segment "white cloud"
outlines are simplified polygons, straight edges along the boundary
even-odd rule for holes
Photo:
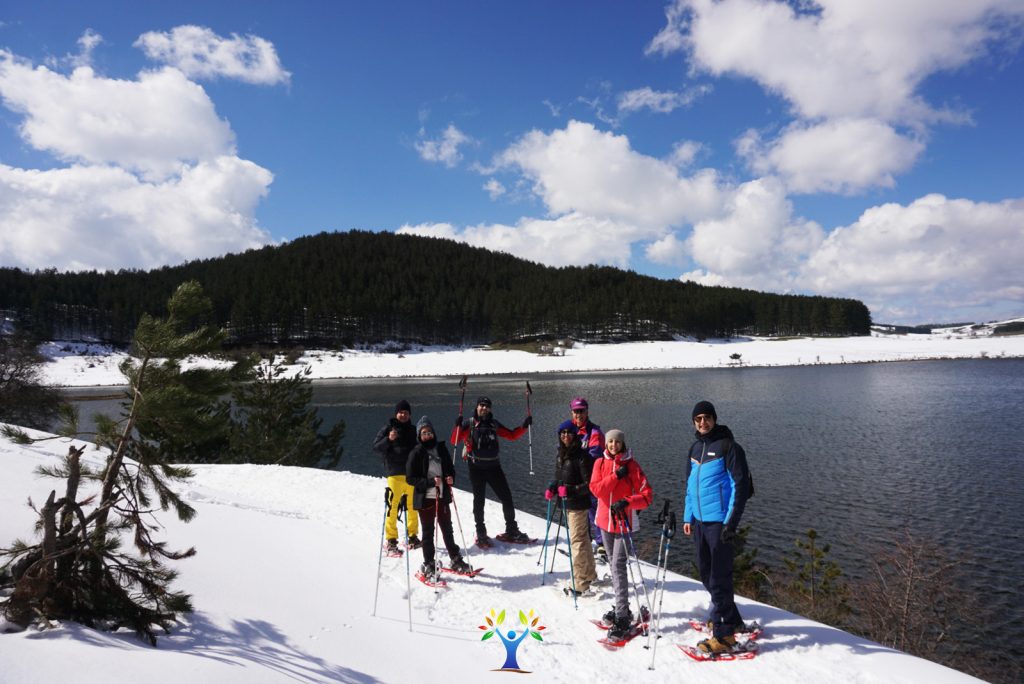
[[[48,170],[22,169],[0,164],[0,263],[28,268],[93,269],[148,268],[255,247],[271,241],[255,220],[255,209],[272,181],[272,173],[235,155],[234,136],[228,123],[220,119],[204,90],[173,67],[140,74],[136,81],[104,78],[88,67],[77,67],[69,76],[21,60],[0,50],[0,101],[23,118],[17,130],[26,144],[71,164],[67,167]],[[86,34],[83,49],[98,43],[98,36]]]
[[[893,184],[896,175],[909,169],[923,151],[926,127],[937,122],[968,123],[970,116],[946,103],[928,103],[919,92],[922,82],[936,73],[956,69],[982,56],[1001,41],[1019,39],[1024,7],[1020,0],[900,0],[824,0],[792,2],[781,0],[673,0],[666,9],[666,25],[646,47],[649,54],[687,53],[691,72],[747,77],[788,102],[797,121],[777,140],[761,145],[752,161],[757,172],[781,174],[797,192],[830,191],[848,193]],[[866,135],[864,148],[855,147],[851,137],[859,132]],[[912,136],[897,133],[896,128],[908,128],[916,133]]]
[[[425,138],[425,130],[421,129],[419,133],[420,138],[414,145],[423,160],[440,163],[449,168],[454,168],[463,157],[458,147],[474,142],[472,138],[461,131],[450,123],[438,139],[431,140]]]
[[[262,37],[250,35],[243,37],[233,33],[230,38],[221,37],[208,28],[192,25],[181,25],[168,32],[148,32],[141,35],[133,45],[143,50],[150,59],[173,66],[192,78],[203,79],[222,77],[237,79],[252,84],[271,85],[289,82],[291,74],[283,68],[273,44]]]
[[[1024,18],[1024,6],[1017,0],[903,0],[897,4],[883,0],[820,0],[801,8],[780,0],[675,0],[666,11],[668,23],[648,47],[648,52],[688,51],[694,67],[716,75],[733,74],[749,77],[787,99],[802,118],[871,117],[889,121],[916,121],[945,116],[922,100],[916,91],[921,82],[935,72],[957,68],[983,54],[990,43],[1003,38],[1008,22]]]
[[[777,174],[784,178],[790,191],[800,193],[827,192],[850,193],[873,187],[891,187],[895,185],[894,176],[911,168],[925,147],[920,140],[901,135],[885,123],[871,119],[839,119],[816,125],[794,124],[768,145],[762,143],[757,133],[749,131],[737,141],[737,150],[758,174]]]
[[[506,189],[504,185],[494,178],[489,178],[482,188],[487,191],[491,199],[496,199],[506,193]]]
[[[1002,302],[1014,302],[1018,311],[1024,303],[1024,284],[1020,276],[1020,264],[1024,263],[1024,198],[991,203],[949,198],[933,193],[906,205],[886,204],[866,210],[854,224],[834,230],[807,262],[800,280],[811,291],[858,297],[880,312],[917,310],[919,316],[949,320],[958,317],[957,313],[972,314]]]
[[[668,158],[669,163],[680,168],[686,168],[693,164],[699,154],[704,151],[705,147],[701,142],[686,140],[677,142]]]
[[[257,225],[253,212],[272,180],[270,172],[248,161],[225,155],[187,168],[179,177],[161,182],[147,182],[122,169],[111,166],[79,166],[45,171],[18,169],[0,164],[0,263],[32,269],[53,267],[63,270],[137,268],[152,268],[268,244],[271,238]]]
[[[78,67],[68,76],[19,60],[8,52],[0,51],[0,96],[5,106],[25,116],[19,131],[24,140],[34,148],[52,153],[62,161],[117,165],[139,172],[152,179],[163,178],[178,172],[183,164],[234,153],[234,137],[228,123],[218,118],[213,104],[202,88],[174,69],[142,73],[137,80],[119,80],[100,77],[89,67]]]
[[[635,112],[645,108],[658,113],[669,113],[679,108],[689,106],[698,98],[710,92],[711,86],[704,85],[683,92],[671,91],[655,91],[649,87],[645,87],[624,92],[618,96],[618,110],[620,114]]]
[[[71,64],[74,66],[87,66],[91,64],[92,60],[92,54],[96,47],[103,42],[102,36],[98,33],[91,29],[87,29],[77,41],[80,51],[78,55],[71,56]]]
[[[670,266],[674,266],[686,264],[689,258],[689,251],[685,240],[680,239],[675,232],[668,234],[646,246],[645,251],[646,258],[652,262]]]
[[[723,216],[695,224],[687,246],[695,262],[707,270],[699,282],[720,284],[725,281],[738,286],[786,291],[792,288],[801,264],[821,243],[825,233],[817,223],[792,217],[792,205],[786,198],[784,188],[777,179],[767,177],[745,183],[736,188],[727,202]]]
[[[515,225],[495,224],[483,224],[459,229],[447,223],[434,224],[404,225],[396,232],[400,233],[451,239],[495,251],[508,253],[521,258],[552,266],[603,264],[625,268],[629,266],[632,243],[637,239],[636,228],[607,219],[597,218],[574,212],[554,219],[522,218]]]
[[[545,203],[552,214],[559,215],[574,212],[655,230],[659,238],[666,228],[709,216],[720,207],[722,195],[716,174],[709,170],[702,170],[689,177],[681,177],[674,165],[633,151],[627,137],[599,131],[589,123],[570,121],[565,128],[548,133],[535,130],[527,133],[497,157],[496,166],[517,169],[532,182],[534,191]]]

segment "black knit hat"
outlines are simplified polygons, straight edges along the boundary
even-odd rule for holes
[[[487,407],[491,407],[492,403],[490,398],[486,396],[480,396],[477,401],[477,405],[482,405]]]
[[[706,401],[700,401],[694,406],[691,419],[695,419],[698,415],[705,414],[710,415],[717,423],[717,416],[715,408],[711,402],[704,400]]]
[[[407,411],[411,413],[411,406],[408,401],[404,399],[396,403],[395,410],[396,414],[402,411]]]

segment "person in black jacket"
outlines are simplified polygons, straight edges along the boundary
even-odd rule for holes
[[[589,485],[593,464],[589,451],[583,449],[576,426],[561,426],[558,431],[559,444],[555,463],[554,478],[545,493],[545,499],[559,504],[557,497],[561,497],[566,506],[568,519],[566,523],[572,551],[574,588],[570,586],[564,589],[569,596],[574,590],[578,596],[586,594],[597,577],[589,529],[589,513],[591,498]]]
[[[381,454],[387,479],[385,494],[386,506],[386,518],[385,529],[388,553],[392,555],[400,554],[398,546],[398,505],[402,497],[406,496],[406,507],[412,504],[413,491],[406,481],[406,464],[410,452],[417,442],[415,429],[410,421],[411,409],[409,402],[403,399],[396,404],[394,417],[378,431],[373,443],[374,450]],[[419,548],[420,542],[418,535],[419,522],[416,515],[408,516],[409,548]]]
[[[436,581],[437,566],[435,562],[434,527],[437,522],[450,559],[450,569],[463,575],[473,570],[463,559],[454,539],[450,509],[455,472],[452,458],[444,442],[436,439],[433,426],[427,417],[423,416],[417,423],[418,444],[410,451],[406,466],[406,480],[413,490],[412,505],[417,512],[424,532],[422,545],[423,557],[422,574],[428,581]]]

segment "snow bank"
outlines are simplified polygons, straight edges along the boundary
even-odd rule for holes
[[[753,366],[783,366],[964,358],[1024,358],[1024,335],[991,336],[992,326],[977,328],[968,327],[937,330],[930,334],[885,334],[877,332],[865,337],[831,338],[747,338],[645,342],[613,344],[578,344],[548,356],[513,350],[495,350],[484,348],[416,347],[401,353],[367,350],[307,351],[297,363],[311,369],[311,378],[426,377],[497,374],[619,370],[635,370]],[[98,345],[49,343],[43,350],[49,360],[42,368],[43,383],[55,386],[96,386],[124,384],[118,366],[126,354]]]
[[[6,684],[70,681],[82,684],[136,681],[172,684],[188,681],[224,684],[360,682],[425,682],[508,681],[508,674],[499,672],[506,654],[496,638],[482,643],[479,626],[490,611],[533,611],[545,626],[543,643],[528,638],[518,651],[519,664],[539,682],[660,681],[713,682],[978,682],[959,672],[891,650],[767,605],[739,598],[742,614],[766,625],[760,655],[751,661],[695,663],[683,655],[674,644],[697,642],[687,620],[706,615],[709,597],[695,580],[669,574],[654,672],[649,670],[651,655],[640,638],[618,652],[608,652],[596,641],[602,634],[588,621],[606,611],[611,597],[581,602],[578,610],[549,584],[568,577],[568,560],[559,553],[555,571],[542,587],[537,547],[500,546],[483,554],[470,550],[469,560],[484,572],[475,579],[452,577],[448,590],[435,591],[408,578],[405,559],[382,559],[379,601],[373,616],[382,515],[382,479],[307,468],[244,466],[199,466],[184,493],[199,511],[196,520],[185,526],[166,513],[159,516],[171,547],[197,546],[197,557],[179,563],[179,587],[193,594],[197,610],[152,649],[127,632],[103,633],[70,623],[42,632],[34,630],[0,635],[0,680]],[[55,483],[33,475],[35,466],[54,463],[68,450],[68,440],[54,440],[23,448],[0,438],[0,546],[31,533],[35,518],[25,500],[43,501]],[[543,535],[544,520],[519,512],[520,525],[532,535]],[[457,492],[463,525],[471,526],[471,495]],[[689,540],[679,536],[671,554],[690,553]],[[488,501],[487,519],[500,520],[500,506]],[[90,446],[86,457],[99,461],[102,455]],[[412,563],[421,562],[421,552],[413,551]]]

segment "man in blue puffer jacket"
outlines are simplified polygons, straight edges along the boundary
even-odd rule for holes
[[[736,645],[735,633],[744,623],[734,602],[733,581],[733,543],[750,489],[750,476],[745,454],[741,446],[735,442],[728,427],[718,424],[714,406],[709,401],[700,401],[695,406],[692,414],[697,438],[690,449],[686,465],[686,486],[683,528],[685,535],[694,535],[696,560],[702,583],[711,595],[711,610],[709,620],[712,624],[713,637],[698,644],[698,648],[713,654],[728,652]]]

